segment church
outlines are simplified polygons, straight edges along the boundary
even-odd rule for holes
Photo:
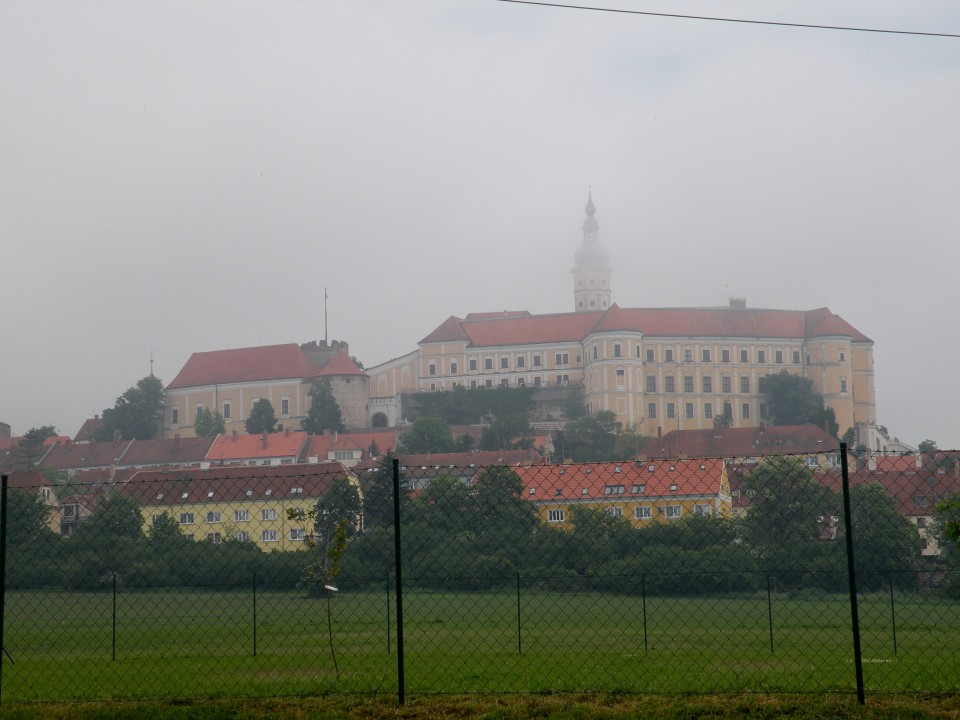
[[[731,298],[727,306],[699,308],[622,308],[613,301],[609,253],[601,244],[593,197],[588,195],[581,246],[574,252],[573,287],[575,312],[535,315],[525,311],[478,313],[449,317],[419,342],[416,350],[369,369],[371,425],[391,425],[400,420],[398,398],[401,393],[450,390],[460,385],[468,388],[582,386],[587,412],[612,411],[620,422],[652,437],[672,430],[711,428],[716,415],[728,415],[733,427],[756,427],[768,421],[768,408],[759,383],[764,376],[784,371],[806,377],[836,415],[841,433],[855,427],[858,440],[872,449],[876,418],[872,340],[826,307],[809,310],[779,310],[748,307],[744,298]]]

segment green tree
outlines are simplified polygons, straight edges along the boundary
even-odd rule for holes
[[[8,492],[8,502],[7,515],[9,522],[7,533],[7,539],[11,546],[15,546],[48,541],[55,536],[47,524],[49,508],[37,493],[18,488],[11,488]]]
[[[161,380],[151,374],[141,379],[116,399],[114,407],[103,410],[101,426],[93,434],[98,441],[111,441],[117,436],[126,440],[137,439],[141,440],[152,439],[158,435],[162,422],[164,407],[164,392]]]
[[[212,411],[207,408],[201,408],[195,419],[194,430],[196,436],[201,437],[211,437],[225,433],[225,420],[218,410]]]
[[[311,404],[306,417],[301,423],[302,429],[310,433],[319,435],[328,430],[332,431],[341,432],[345,429],[340,408],[333,394],[329,379],[316,380],[308,394],[311,399]]]
[[[38,427],[32,427],[21,437],[17,445],[11,452],[11,467],[26,469],[32,468],[44,454],[44,442],[49,438],[58,435],[54,425],[46,425]]]
[[[246,431],[250,434],[255,434],[270,433],[274,431],[277,423],[276,415],[273,407],[269,400],[265,399],[261,399],[254,404],[250,414],[245,423]]]
[[[521,557],[538,523],[535,507],[523,495],[523,483],[519,475],[506,466],[489,466],[480,471],[474,480],[469,496],[470,511],[467,516],[474,521],[473,530],[479,541],[481,551],[490,552],[502,548],[515,562]]]
[[[918,451],[922,453],[929,454],[933,454],[939,449],[936,441],[930,439],[926,439],[921,441],[918,447]]]
[[[769,412],[774,425],[788,425],[813,424],[825,428],[833,437],[837,437],[839,429],[833,409],[825,407],[823,397],[815,392],[810,379],[785,371],[761,377],[760,391],[767,396]]]
[[[102,496],[93,514],[80,525],[69,542],[71,550],[79,556],[79,565],[72,584],[83,586],[108,583],[112,574],[124,579],[136,573],[138,549],[144,538],[142,531],[143,521],[138,503],[133,498],[125,497],[113,490]]]
[[[839,434],[839,424],[836,419],[835,410],[831,407],[827,407],[823,406],[816,410],[808,416],[807,422],[820,428],[825,430],[831,437],[838,438]]]
[[[856,438],[856,431],[854,427],[849,427],[844,433],[841,439],[846,444],[849,449],[853,449]]]
[[[362,476],[364,529],[369,530],[380,527],[393,526],[394,518],[393,492],[394,488],[393,477],[393,464],[394,456],[392,451],[380,456],[378,464],[372,473],[366,473]],[[400,503],[402,512],[409,498],[409,491],[408,482],[401,471],[400,484],[401,488]]]
[[[439,453],[452,453],[454,446],[452,431],[449,425],[439,417],[423,416],[416,419],[409,429],[400,436],[401,453],[406,454]]]
[[[617,422],[615,414],[610,411],[600,411],[596,415],[567,423],[554,442],[555,447],[559,448],[564,455],[564,459],[571,458],[576,462],[610,461],[615,459],[616,435],[621,430],[621,424]]]
[[[916,527],[897,511],[895,499],[879,484],[869,483],[853,486],[850,491],[854,556],[858,575],[857,582],[864,589],[877,589],[886,585],[889,577],[897,584],[909,587],[913,582],[912,568],[915,561],[921,556],[921,542]]]
[[[526,414],[517,413],[501,418],[497,418],[489,425],[483,428],[479,448],[481,450],[502,450],[515,449],[532,443],[532,432]]]

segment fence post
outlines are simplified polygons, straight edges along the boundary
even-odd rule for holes
[[[395,553],[395,562],[397,642],[398,653],[397,657],[398,673],[398,704],[403,704],[405,700],[404,655],[403,624],[402,595],[402,566],[401,543],[400,514],[400,482],[399,459],[393,458],[393,497]]]
[[[767,587],[768,609],[768,619],[769,631],[770,651],[772,655],[775,652],[774,647],[774,633],[773,624],[772,601],[771,576],[767,574]]]
[[[517,628],[518,650],[518,654],[522,654],[521,614],[521,582],[520,573],[516,572],[517,616]]]
[[[643,615],[643,627],[644,647],[644,651],[648,652],[648,642],[647,619],[646,593],[645,584],[645,574],[641,574],[642,601]]]
[[[847,454],[847,443],[840,443],[841,471],[848,573],[855,670],[858,703],[862,706],[865,702],[862,656],[860,632],[854,556],[854,547],[852,531],[852,516],[850,500],[848,463]]]
[[[117,589],[117,580],[116,573],[112,573],[112,636],[111,638],[112,654],[111,660],[116,660],[116,611]]]
[[[891,572],[889,579],[889,584],[890,606],[892,626],[893,653],[896,657],[897,653],[897,633],[894,594],[893,575]]]
[[[2,681],[3,657],[7,654],[4,642],[5,608],[5,577],[7,534],[8,486],[8,475],[4,474],[0,478],[0,651],[0,691],[2,691]]]
[[[255,571],[252,575],[252,626],[253,656],[257,657],[257,583],[256,574]]]
[[[387,645],[387,653],[391,653],[391,596],[389,571],[386,575],[386,627],[387,631],[386,635]]]

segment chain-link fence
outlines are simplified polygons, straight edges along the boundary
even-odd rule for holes
[[[944,537],[944,524],[955,518],[948,501],[960,492],[960,453],[895,456],[845,454],[838,448],[801,456],[633,460],[628,462],[518,466],[408,465],[390,459],[350,469],[335,464],[142,471],[124,480],[89,485],[28,472],[10,475],[5,509],[2,688],[3,701],[367,693],[605,691],[679,694],[716,692],[885,693],[956,690],[960,682],[960,553]]]

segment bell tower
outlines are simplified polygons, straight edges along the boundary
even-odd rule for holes
[[[595,217],[595,207],[592,200],[592,192],[588,192],[588,201],[585,209],[586,217],[583,223],[583,243],[575,254],[575,266],[572,270],[574,280],[575,312],[588,312],[605,311],[610,307],[611,301],[610,277],[612,270],[608,264],[608,253],[599,243],[599,225]]]

